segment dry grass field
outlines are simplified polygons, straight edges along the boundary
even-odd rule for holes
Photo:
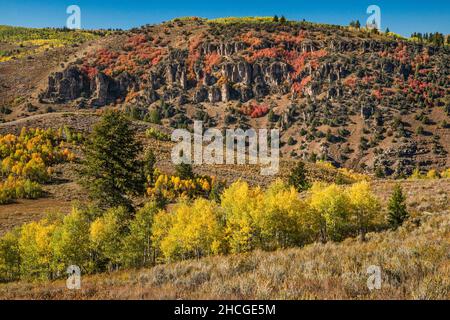
[[[114,273],[82,277],[81,290],[67,290],[65,281],[47,282],[23,282],[0,285],[0,298],[5,299],[450,299],[450,210],[437,213],[424,213],[398,230],[369,235],[366,244],[350,238],[342,243],[314,244],[302,248],[268,252],[259,251],[243,255],[224,256],[157,266],[151,269],[123,271]],[[381,289],[370,291],[367,286],[368,275],[367,268],[372,265],[381,267]]]

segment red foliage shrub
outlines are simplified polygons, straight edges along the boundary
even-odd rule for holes
[[[294,44],[298,45],[302,43],[306,37],[306,33],[303,29],[302,31],[300,31],[298,35],[293,35],[289,33],[285,32],[281,32],[276,34],[273,40],[278,44],[283,44],[285,43]]]
[[[253,63],[257,60],[263,58],[269,58],[274,59],[282,56],[284,52],[282,48],[267,48],[254,51],[251,56],[246,59],[249,63]]]
[[[356,76],[352,75],[348,77],[343,81],[343,82],[345,86],[352,88],[352,89],[355,88],[357,79]]]
[[[297,78],[301,73],[304,69],[306,65],[306,62],[310,61],[310,65],[313,70],[317,69],[319,65],[318,60],[319,59],[327,55],[327,51],[323,49],[322,50],[314,51],[310,52],[300,53],[296,51],[287,51],[283,54],[286,60],[292,67],[294,71],[292,73],[293,78]]]
[[[188,77],[192,79],[195,78],[194,67],[195,62],[196,62],[200,59],[201,55],[200,50],[198,50],[199,46],[202,44],[203,40],[203,34],[199,34],[191,38],[189,42],[188,49],[189,52],[187,60],[188,76]]]
[[[379,100],[381,100],[383,96],[382,95],[381,90],[377,89],[373,89],[375,90],[372,90],[372,95]]]
[[[259,105],[252,103],[250,103],[250,104],[241,108],[241,112],[246,115],[251,117],[252,118],[259,118],[264,116],[269,112],[269,108],[267,106],[263,105]]]
[[[250,31],[241,35],[240,40],[246,43],[252,47],[253,48],[258,47],[262,42],[261,38],[256,36],[253,32]]]
[[[417,55],[414,60],[413,66],[418,65],[425,65],[429,63],[430,59],[430,57],[427,51],[425,49],[421,54]]]
[[[394,51],[394,58],[402,63],[407,63],[409,60],[410,62],[410,56],[408,51],[408,47],[405,44],[401,43]]]
[[[96,67],[89,66],[87,65],[83,65],[81,68],[81,72],[85,73],[88,77],[89,79],[93,79],[98,73],[98,71]]]
[[[308,61],[312,71],[318,69],[319,65],[318,59],[327,55],[326,50],[319,50],[317,51],[301,53],[294,51],[286,51],[285,54],[286,59],[293,69],[291,75],[294,80],[292,87],[292,91],[296,93],[302,93],[304,88],[310,83],[312,79],[310,75],[300,80],[296,79],[301,75]]]
[[[107,66],[111,65],[117,59],[119,55],[117,52],[113,52],[108,50],[108,49],[103,48],[98,50],[97,49],[96,57],[97,55],[96,64],[96,65]]]
[[[408,80],[408,85],[414,92],[418,94],[422,94],[427,88],[431,86],[429,83],[426,83],[416,79],[414,79],[410,77]]]
[[[210,53],[212,54],[207,54],[205,57],[204,64],[205,62],[205,70],[203,70],[207,73],[211,73],[212,69],[213,66],[218,65],[221,61],[222,59],[220,55],[216,53]]]
[[[147,40],[146,36],[142,34],[138,34],[129,37],[123,46],[122,51],[113,51],[103,48],[96,51],[95,54],[89,54],[81,70],[91,78],[97,74],[98,70],[102,70],[107,75],[112,76],[126,71],[132,74],[138,73],[142,78],[146,78],[150,71],[151,67],[160,62],[162,58],[166,53],[168,49],[155,47],[152,43]]]
[[[125,45],[132,47],[136,47],[147,42],[147,40],[144,34],[140,34],[132,36],[130,36],[127,40],[127,44]]]
[[[304,78],[299,82],[295,82],[292,86],[292,88],[293,92],[298,93],[304,92],[303,91],[303,89],[310,83],[312,79],[311,75],[308,76]]]
[[[375,79],[373,76],[365,76],[362,78],[362,82],[367,85],[369,85],[373,83]]]

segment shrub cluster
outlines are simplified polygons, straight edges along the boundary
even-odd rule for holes
[[[146,136],[160,141],[171,141],[171,136],[155,129],[153,128],[148,128],[146,131]]]
[[[50,179],[51,171],[49,167],[54,164],[67,161],[72,161],[76,158],[66,145],[68,141],[75,142],[79,140],[79,136],[74,134],[67,128],[62,128],[58,130],[47,129],[49,130],[23,128],[18,136],[10,134],[0,136],[0,164],[1,168],[0,195],[0,204],[4,204],[19,198],[38,198],[42,193],[40,184],[46,182]]]
[[[201,176],[195,176],[191,178],[185,178],[175,175],[170,176],[165,174],[161,174],[155,169],[155,183],[147,188],[147,196],[159,198],[162,197],[168,201],[172,201],[178,198],[185,198],[204,197],[208,198],[217,183],[215,177]]]
[[[65,273],[67,267],[74,264],[80,266],[84,273],[91,273],[116,270],[123,268],[148,266],[156,263],[221,254],[247,252],[257,249],[270,250],[300,246],[316,241],[340,241],[346,237],[358,234],[364,237],[365,233],[384,224],[378,200],[371,192],[369,183],[361,182],[349,187],[334,185],[314,184],[305,199],[301,199],[295,189],[277,181],[266,190],[238,181],[225,190],[218,202],[201,198],[193,200],[181,199],[178,204],[167,210],[160,210],[155,202],[149,202],[134,215],[122,207],[103,210],[93,207],[81,209],[75,207],[68,216],[53,214],[38,222],[31,222],[9,232],[0,239],[0,277],[2,281],[11,281],[19,279],[53,279]]]
[[[430,179],[443,179],[450,178],[450,168],[442,171],[443,172],[439,172],[435,169],[430,169],[427,173],[423,174],[419,169],[415,169],[409,179],[413,180]]]

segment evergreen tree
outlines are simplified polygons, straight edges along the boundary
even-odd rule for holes
[[[285,24],[287,21],[285,17],[283,16],[281,16],[280,21],[281,24]]]
[[[444,110],[448,117],[449,116],[450,118],[450,101],[447,101],[445,106],[444,109]]]
[[[175,167],[176,173],[176,174],[179,178],[184,180],[193,179],[195,176],[194,171],[193,173],[192,165],[183,163],[181,163]]]
[[[276,122],[278,119],[277,115],[274,113],[273,109],[271,109],[268,114],[268,120],[271,122]]]
[[[359,29],[361,26],[361,24],[359,20],[358,19],[355,23],[355,27]]]
[[[279,18],[276,14],[273,18],[273,22],[279,23],[277,22],[279,22]]]
[[[388,208],[388,221],[391,227],[395,229],[402,225],[405,220],[410,216],[407,211],[405,202],[406,198],[400,185],[397,184],[394,188],[393,192],[389,201]]]
[[[156,124],[161,124],[161,115],[159,109],[154,109],[150,111],[145,120],[151,123]]]
[[[289,185],[293,186],[297,191],[301,192],[306,190],[310,188],[310,184],[307,179],[307,170],[305,169],[305,165],[301,160],[297,165],[292,171],[290,176],[289,177]]]
[[[80,170],[80,182],[88,191],[91,198],[98,201],[99,205],[106,208],[111,207],[124,206],[132,210],[132,202],[130,197],[143,191],[144,183],[144,178],[142,172],[142,163],[138,160],[138,156],[142,149],[142,145],[135,138],[135,132],[131,126],[131,122],[123,114],[113,111],[108,111],[94,128],[93,132],[85,145],[85,159]]]

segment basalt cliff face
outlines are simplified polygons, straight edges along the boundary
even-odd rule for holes
[[[282,156],[311,160],[324,159],[337,165],[376,172],[381,175],[396,175],[409,174],[416,168],[442,168],[450,165],[449,156],[450,71],[450,50],[413,42],[393,36],[343,27],[305,23],[216,23],[193,19],[174,21],[160,25],[135,29],[119,36],[107,46],[95,50],[49,76],[47,88],[39,94],[40,104],[71,105],[76,108],[92,108],[119,106],[136,117],[176,128],[190,126],[193,120],[203,120],[208,127],[279,127],[282,132]]]

